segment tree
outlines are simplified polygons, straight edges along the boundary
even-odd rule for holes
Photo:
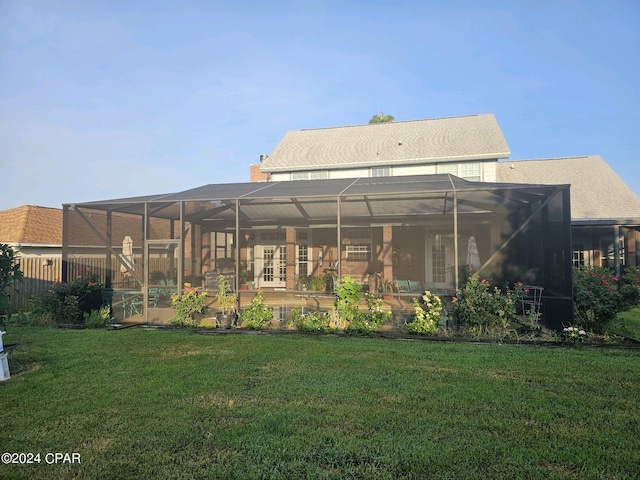
[[[0,244],[0,313],[10,315],[10,295],[8,290],[15,280],[22,278],[22,273],[19,268],[19,265],[16,263],[17,255],[9,245],[5,244]]]
[[[369,124],[388,123],[392,122],[394,121],[394,117],[390,115],[386,115],[381,111],[379,115],[373,115],[369,121]]]

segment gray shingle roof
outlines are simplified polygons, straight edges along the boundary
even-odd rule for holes
[[[594,156],[497,162],[497,178],[498,182],[548,184],[571,184],[571,214],[573,221],[583,222],[609,220],[613,223],[640,223],[640,200],[626,184],[598,154]]]
[[[510,151],[493,113],[468,116],[397,122],[378,124],[289,131],[266,160],[263,161],[261,171],[266,172],[361,167],[380,165],[391,165],[396,162],[404,164],[508,158]]]

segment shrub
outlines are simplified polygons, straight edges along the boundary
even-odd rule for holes
[[[634,266],[624,266],[619,282],[620,304],[620,311],[625,311],[640,305],[640,267]]]
[[[621,297],[619,287],[619,279],[611,269],[600,267],[592,267],[586,269],[574,270],[573,275],[574,316],[578,323],[585,326],[589,330],[599,333],[604,333],[608,324],[613,320],[622,307]]]
[[[412,334],[429,335],[438,332],[438,325],[442,312],[442,303],[439,297],[426,290],[422,297],[423,305],[417,299],[413,299],[414,316],[413,321],[409,323],[406,327],[407,332]]]
[[[16,261],[18,256],[8,244],[0,244],[0,314],[5,314],[10,315],[10,294],[8,293],[8,289],[14,282],[22,277],[22,273]]]
[[[61,282],[53,284],[46,293],[32,300],[33,313],[41,318],[49,318],[59,324],[64,323],[81,324],[84,320],[84,314],[100,307],[102,303],[101,291],[104,286],[99,277],[88,270],[84,270],[76,279],[66,283]]]
[[[293,316],[293,321],[298,330],[306,332],[320,332],[329,333],[335,330],[330,326],[329,317],[324,313],[317,311],[305,315],[298,309],[294,309]]]
[[[366,293],[365,298],[367,302],[368,312],[357,312],[353,317],[346,325],[344,330],[348,333],[354,333],[366,335],[377,331],[381,324],[390,318],[391,312],[383,309],[384,302],[379,296],[373,293]]]
[[[194,317],[196,313],[202,313],[206,307],[207,301],[207,292],[197,292],[197,290],[193,288],[187,288],[182,295],[175,294],[171,296],[171,306],[176,309],[176,316],[170,322],[179,326],[195,327],[198,325],[198,321]]]
[[[452,307],[453,313],[457,321],[468,329],[471,334],[477,336],[488,334],[502,336],[507,335],[511,320],[516,320],[516,304],[522,297],[523,291],[521,283],[516,284],[516,290],[507,289],[504,293],[497,287],[491,290],[489,282],[485,280],[480,281],[477,275],[473,274],[469,278],[465,288],[458,292],[457,296],[453,298]]]
[[[91,328],[102,328],[110,323],[111,317],[110,307],[106,306],[84,313],[84,318],[86,327]]]
[[[273,309],[264,304],[264,295],[262,290],[258,290],[257,294],[255,295],[250,304],[241,314],[242,325],[248,329],[259,330],[266,328],[270,323],[273,317]]]
[[[355,319],[359,314],[359,304],[362,297],[362,286],[358,284],[350,277],[346,275],[335,287],[335,292],[336,296],[335,307],[340,317],[341,321],[347,325]]]

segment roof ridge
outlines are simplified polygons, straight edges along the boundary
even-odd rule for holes
[[[410,123],[434,121],[441,120],[456,119],[463,118],[484,116],[489,115],[495,115],[492,113],[482,113],[478,114],[472,114],[453,116],[420,119],[406,120],[400,121],[386,122],[371,124],[363,124],[347,125],[327,127],[321,127],[292,130],[290,131],[310,131],[334,129],[339,129],[360,127],[377,126],[391,124],[395,124]]]
[[[565,160],[586,158],[599,157],[602,155],[596,154],[590,155],[581,155],[573,156],[553,157],[539,158],[521,159],[503,159],[499,160],[499,163],[520,162],[545,161],[550,161]]]

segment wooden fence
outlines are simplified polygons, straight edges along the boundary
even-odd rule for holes
[[[29,300],[34,296],[39,296],[46,292],[51,285],[62,280],[62,256],[44,258],[40,257],[25,257],[20,257],[20,268],[23,273],[23,278],[11,287],[10,291],[12,312],[29,309]],[[84,256],[69,256],[69,279],[73,279],[84,275],[88,272],[94,273],[104,280],[107,272],[107,262],[105,256],[90,255]],[[150,272],[159,272],[168,277],[175,276],[170,272],[173,262],[168,258],[158,258],[150,257],[149,262]],[[112,281],[113,286],[130,284],[134,281],[121,272],[121,264],[117,258],[112,257],[111,265]],[[136,255],[134,258],[137,275],[142,276],[142,258]],[[189,274],[188,270],[185,275]]]
[[[29,308],[29,299],[33,296],[37,296],[43,294],[54,283],[61,281],[62,275],[62,258],[59,256],[46,258],[40,257],[20,257],[20,268],[23,273],[23,278],[10,287],[11,303],[12,311],[24,310]]]

